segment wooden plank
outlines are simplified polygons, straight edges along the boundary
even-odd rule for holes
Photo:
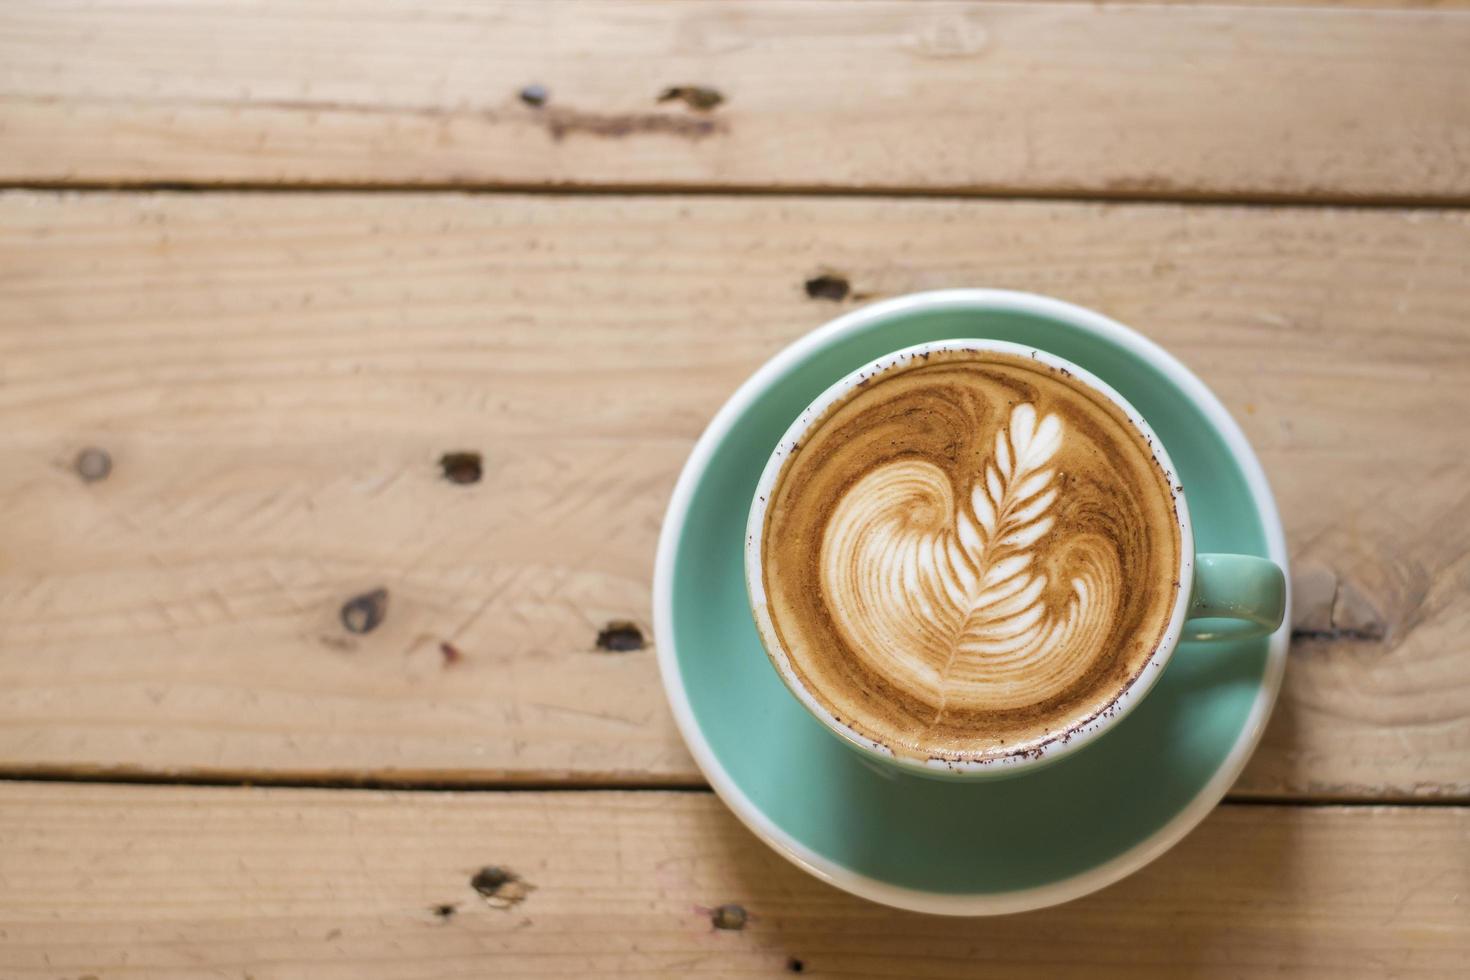
[[[0,769],[67,774],[125,770],[253,780],[698,782],[664,704],[652,651],[598,650],[596,636],[612,620],[650,626],[649,583],[656,536],[670,489],[695,436],[735,385],[783,345],[852,304],[807,297],[802,282],[824,269],[848,278],[852,296],[980,284],[1047,291],[1103,310],[1148,332],[1198,370],[1243,422],[1278,492],[1298,572],[1297,641],[1281,708],[1237,793],[1328,798],[1470,797],[1470,689],[1463,667],[1470,626],[1470,472],[1463,421],[1470,408],[1470,214],[1455,212],[885,200],[368,195],[71,195],[13,192],[0,198],[0,527]],[[386,620],[365,636],[343,630],[343,603],[378,586],[389,590]],[[455,449],[483,453],[483,479],[465,486],[443,479],[437,460]],[[108,478],[85,483],[73,462],[86,446],[111,454]]]
[[[1165,198],[1462,201],[1470,199],[1469,13],[1462,11],[1070,4],[827,2],[545,4],[531,0],[473,7],[458,2],[314,4],[279,1],[247,4],[7,3],[0,17],[0,181],[49,183],[186,182],[662,187],[848,188]],[[712,87],[725,101],[707,112],[658,97],[672,86]],[[519,98],[533,84],[550,93],[539,108]]]
[[[9,784],[0,793],[0,969],[10,980],[249,977],[259,980],[313,976],[376,980],[463,976],[781,976],[792,972],[825,977],[1239,977],[1281,972],[1324,977],[1447,977],[1460,974],[1470,948],[1470,810],[1449,807],[1380,809],[1224,806],[1171,853],[1116,886],[1058,908],[1003,918],[955,919],[892,911],[819,883],[759,843],[711,795],[700,793],[433,793]],[[469,881],[485,865],[510,870],[522,879],[503,897],[482,898]],[[744,929],[714,929],[710,911],[730,903],[746,911]]]

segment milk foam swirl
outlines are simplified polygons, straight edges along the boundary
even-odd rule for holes
[[[1171,488],[1140,433],[1119,407],[1058,368],[999,351],[942,350],[882,371],[826,407],[786,458],[771,488],[760,535],[763,611],[795,679],[842,724],[901,753],[922,757],[971,758],[1023,750],[1105,709],[1139,672],[1163,636],[1179,589],[1180,538]]]
[[[1033,405],[1020,404],[997,434],[993,457],[974,473],[970,492],[958,501],[948,476],[935,465],[919,460],[897,460],[872,470],[847,492],[827,523],[820,558],[821,582],[834,620],[853,652],[890,683],[942,711],[952,703],[973,709],[1025,707],[1055,696],[1076,681],[1093,661],[1118,598],[1122,580],[1117,560],[1095,535],[1070,540],[1072,576],[1067,594],[1048,599],[1048,576],[1037,569],[1036,546],[1055,524],[1049,512],[1058,495],[1051,463],[1064,438],[1064,426],[1055,414],[1038,420]]]

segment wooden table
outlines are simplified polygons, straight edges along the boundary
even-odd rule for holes
[[[1470,16],[1460,3],[1211,6],[941,3],[279,3],[7,5],[0,12],[0,855],[0,976],[7,978],[385,978],[656,975],[971,976],[1463,976],[1470,940]],[[1292,545],[1297,603],[1286,688],[1263,745],[1224,805],[1178,848],[1123,884],[1058,909],[996,920],[951,920],[894,912],[820,885],[759,844],[708,791],[676,734],[657,679],[649,610],[651,560],[665,501],[694,437],[736,384],[782,345],[865,299],[960,284],[1040,290],[1098,308],[1145,330],[1196,369],[1239,417],[1275,485]]]

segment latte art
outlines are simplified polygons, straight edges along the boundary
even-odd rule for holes
[[[1050,511],[1058,495],[1051,462],[1063,440],[1063,424],[1052,414],[1037,422],[1034,406],[1021,404],[997,434],[993,457],[976,470],[968,496],[956,494],[945,471],[922,460],[896,460],[870,471],[843,498],[827,524],[820,556],[821,585],[837,626],[852,651],[891,684],[942,711],[955,705],[973,709],[1025,707],[1053,697],[1074,683],[1092,663],[1118,599],[1121,577],[1116,557],[1095,537],[1070,541],[1072,576],[1064,595],[1048,589],[1048,576],[1037,569],[1036,548],[1055,523]]]
[[[884,368],[827,408],[780,466],[761,529],[762,585],[768,621],[801,685],[844,725],[898,753],[965,760],[1027,750],[1099,714],[1132,682],[1162,638],[1177,594],[1180,545],[1171,489],[1144,438],[1118,406],[1054,366],[997,351],[941,350]]]

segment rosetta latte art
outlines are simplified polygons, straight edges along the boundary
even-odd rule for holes
[[[1053,508],[1059,492],[1053,460],[1067,435],[1057,415],[1040,417],[1032,404],[1019,404],[996,434],[992,456],[977,460],[971,486],[956,488],[944,470],[924,460],[899,457],[868,472],[847,491],[827,522],[819,557],[820,584],[837,628],[853,652],[887,682],[936,709],[935,719],[952,709],[1002,710],[1038,704],[1069,688],[1094,663],[1118,605],[1121,573],[1114,550],[1098,535],[1071,534],[1052,548],[1069,577],[1054,587],[1045,571],[1043,548],[1054,523]]]

